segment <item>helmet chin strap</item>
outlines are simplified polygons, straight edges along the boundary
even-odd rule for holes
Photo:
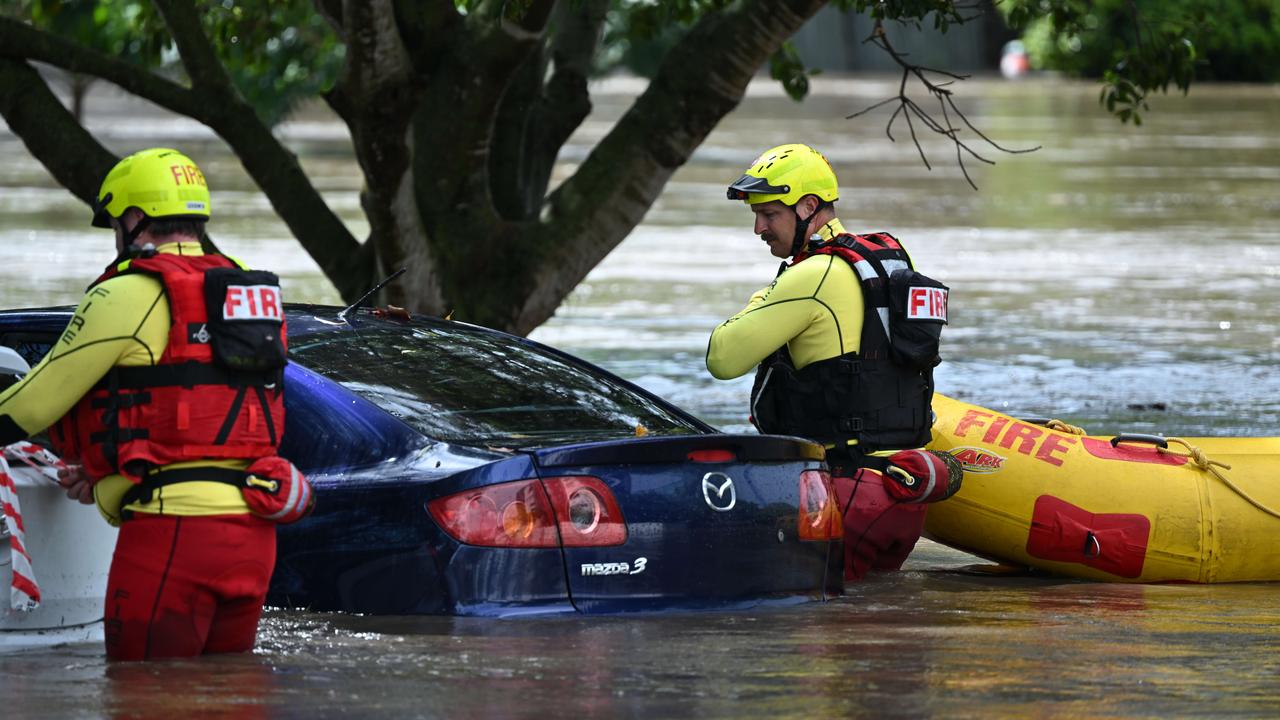
[[[151,218],[143,214],[132,229],[125,232],[124,241],[124,254],[129,254],[134,243],[140,235],[151,223]]]
[[[142,215],[132,229],[123,231],[123,247],[116,259],[112,261],[113,265],[125,260],[138,257],[145,249],[135,247],[134,244],[139,236],[151,224],[152,220],[149,216]],[[119,219],[123,222],[123,216]]]
[[[821,203],[816,209],[805,218],[801,218],[798,210],[793,209],[796,216],[796,226],[793,241],[789,255],[792,257],[796,256],[804,247],[808,236],[806,233],[809,223],[821,208]]]

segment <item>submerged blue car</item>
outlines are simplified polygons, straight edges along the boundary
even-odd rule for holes
[[[671,404],[593,365],[529,340],[462,323],[361,309],[341,316],[337,307],[292,305],[287,308],[291,362],[286,371],[286,424],[281,452],[310,477],[317,494],[316,512],[294,525],[280,526],[277,563],[268,602],[280,606],[380,614],[447,614],[497,616],[555,612],[602,613],[647,610],[745,607],[770,602],[828,598],[842,592],[842,520],[819,446],[797,438],[723,434]],[[0,312],[0,344],[14,348],[34,365],[66,326],[71,309]]]

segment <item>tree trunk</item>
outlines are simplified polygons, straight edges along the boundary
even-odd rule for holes
[[[587,80],[610,0],[529,0],[515,5],[499,0],[475,3],[465,16],[446,0],[317,0],[316,5],[346,44],[344,71],[325,98],[349,127],[365,184],[360,198],[371,228],[369,238],[358,242],[320,197],[296,161],[236,91],[203,31],[193,6],[181,0],[154,0],[178,48],[190,87],[0,16],[0,112],[36,156],[76,195],[89,203],[113,159],[60,104],[26,61],[35,60],[112,82],[146,100],[205,123],[229,144],[287,225],[346,299],[355,300],[383,275],[402,267],[408,270],[382,297],[415,310],[526,334],[550,317],[579,281],[638,225],[671,176],[725,115],[737,105],[756,71],[826,0],[744,0],[705,14],[670,53],[648,88],[569,180],[547,195],[557,152],[590,111]],[[759,149],[743,148],[744,158]]]
[[[456,318],[525,335],[549,318],[580,280],[635,228],[670,178],[725,115],[737,106],[756,71],[778,47],[827,2],[820,0],[757,0],[705,15],[673,50],[647,90],[568,181],[532,209],[527,188],[537,188],[539,198],[549,183],[555,154],[585,116],[588,106],[583,48],[592,54],[603,17],[601,3],[574,2],[561,7],[556,36],[522,43],[514,35],[498,57],[485,57],[480,47],[455,42],[444,62],[444,68],[465,74],[464,61],[508,70],[500,75],[503,88],[486,71],[470,82],[429,89],[430,105],[456,108],[455,113],[431,113],[415,125],[420,148],[434,137],[448,138],[442,165],[416,153],[414,175],[429,241],[440,264],[445,309]],[[539,100],[531,98],[529,76],[548,76],[528,69],[541,67],[550,51],[552,71],[539,90]],[[759,148],[744,148],[744,157],[753,155]]]

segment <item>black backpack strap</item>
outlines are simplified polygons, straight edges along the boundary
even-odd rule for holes
[[[189,388],[199,385],[225,385],[233,387],[269,386],[278,383],[280,372],[239,372],[204,363],[187,362],[175,364],[140,366],[118,366],[112,369],[116,389],[143,389],[166,386],[179,386]],[[105,381],[98,384],[95,389],[107,387]]]

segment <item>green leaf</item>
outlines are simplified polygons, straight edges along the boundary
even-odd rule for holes
[[[770,74],[772,78],[779,81],[789,96],[796,101],[802,101],[807,94],[809,89],[809,77],[816,73],[807,69],[801,60],[792,42],[785,42],[770,58]]]

